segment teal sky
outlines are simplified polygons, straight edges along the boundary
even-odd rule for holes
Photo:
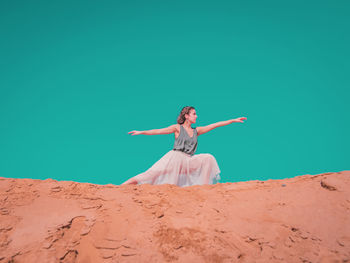
[[[102,184],[119,184],[149,168],[173,147],[174,135],[145,135],[131,136],[128,131],[164,128],[175,123],[182,106],[195,106],[198,116],[195,127],[240,117],[247,117],[246,121],[218,128],[198,137],[197,153],[211,153],[216,159],[221,170],[221,183],[243,181],[291,178],[300,175],[349,170],[350,128],[349,120],[350,56],[350,1],[344,1],[182,1],[2,1],[0,11],[0,57],[0,176],[11,178],[53,179]]]

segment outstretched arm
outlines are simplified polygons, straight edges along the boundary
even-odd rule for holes
[[[248,119],[245,117],[242,117],[238,118],[225,121],[222,121],[205,126],[201,127],[197,127],[197,135],[200,135],[206,133],[215,128],[223,126],[230,124],[234,122],[242,122],[243,124],[243,120],[244,120]]]
[[[176,130],[176,124],[175,124],[168,127],[160,129],[156,129],[143,131],[131,131],[127,133],[133,135],[138,135],[142,134],[147,135],[154,135],[167,134],[174,133]]]

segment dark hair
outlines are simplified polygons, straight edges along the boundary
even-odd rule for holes
[[[185,119],[185,114],[189,114],[192,109],[196,109],[194,107],[190,106],[186,106],[184,107],[183,107],[177,119],[177,123],[179,124],[183,124],[185,122],[186,118]]]

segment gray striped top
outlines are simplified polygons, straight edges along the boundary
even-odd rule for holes
[[[198,142],[197,137],[197,132],[196,128],[192,128],[193,130],[193,135],[191,138],[188,134],[185,129],[181,124],[180,126],[180,132],[179,136],[175,139],[173,150],[176,150],[181,151],[190,155],[193,155],[195,152],[196,151]]]

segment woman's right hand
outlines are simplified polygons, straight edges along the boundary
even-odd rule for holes
[[[142,131],[134,131],[136,130],[128,132],[129,135],[131,132],[131,135],[138,135],[142,134]]]

